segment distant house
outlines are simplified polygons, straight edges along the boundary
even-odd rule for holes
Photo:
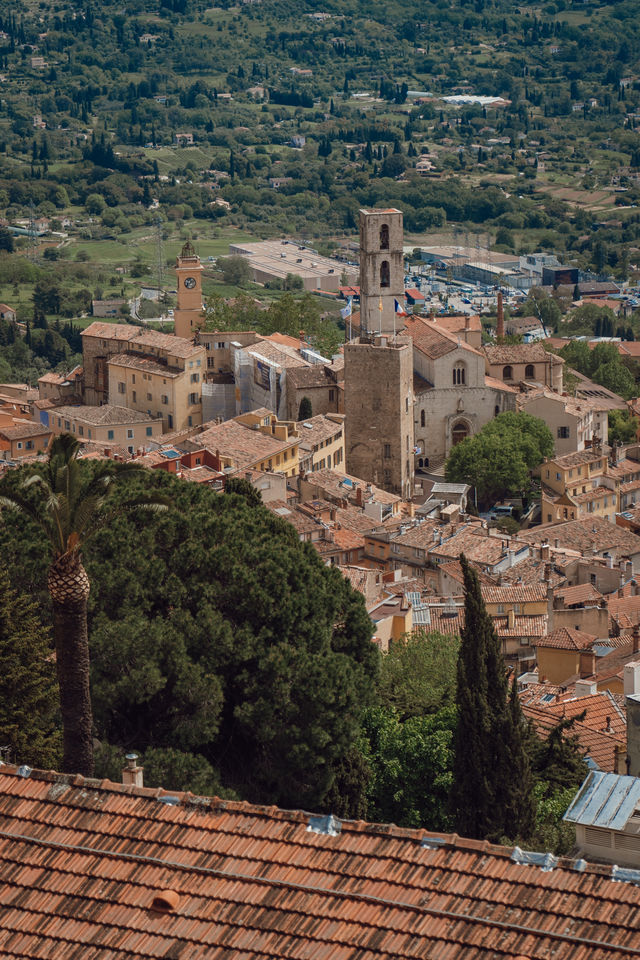
[[[141,35],[139,39],[140,44],[145,45],[151,45],[156,43],[159,38],[159,35],[153,35],[148,33],[144,33],[146,34]]]
[[[179,146],[185,146],[194,144],[194,138],[192,132],[180,132],[175,134],[175,144]]]
[[[16,322],[16,311],[11,307],[4,303],[0,303],[0,319],[10,322]]]
[[[121,315],[121,308],[125,306],[126,300],[121,299],[92,300],[92,315],[95,317],[116,317]]]
[[[305,136],[298,134],[294,134],[291,139],[291,143],[292,147],[300,149],[304,147],[306,142]]]
[[[269,177],[269,184],[272,189],[278,190],[281,186],[285,185],[294,179],[291,177]]]

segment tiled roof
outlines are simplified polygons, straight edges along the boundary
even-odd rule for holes
[[[601,454],[596,454],[590,450],[582,450],[569,453],[564,455],[551,458],[547,461],[544,461],[543,466],[547,463],[557,465],[563,468],[570,468],[587,464],[602,465],[604,459]]]
[[[545,635],[548,628],[548,619],[546,615],[531,616],[521,615],[514,616],[514,625],[509,627],[509,621],[507,616],[492,616],[495,629],[499,637],[506,638],[519,638],[528,639],[531,645],[536,644],[536,639]]]
[[[175,367],[170,367],[156,359],[143,354],[129,353],[124,353],[111,356],[108,360],[109,367],[126,367],[135,369],[145,373],[160,375],[165,378],[176,378],[184,373],[184,371]]]
[[[126,324],[109,323],[100,321],[94,321],[81,332],[81,336],[94,337],[105,339],[130,341],[139,335],[142,327]]]
[[[192,340],[145,328],[136,338],[132,345],[135,349],[139,347],[160,350],[169,355],[186,359],[202,352],[203,348],[200,344],[194,345]]]
[[[15,424],[0,427],[0,435],[7,440],[20,440],[23,438],[45,435],[51,432],[47,426],[32,421],[16,422]]]
[[[590,650],[594,643],[597,637],[578,630],[562,626],[554,630],[551,634],[542,637],[536,642],[537,647],[564,649],[571,650]]]
[[[584,722],[574,721],[573,726],[565,733],[566,737],[576,737],[585,754],[595,762],[600,770],[607,772],[615,772],[616,748],[626,746],[626,736],[594,729]],[[550,712],[546,706],[536,706],[523,702],[522,706],[523,714],[532,721],[539,735],[546,738],[562,717]]]
[[[517,584],[482,586],[482,595],[485,602],[492,603],[547,602],[547,588],[546,583],[539,581],[532,584]]]
[[[365,502],[370,499],[380,503],[394,504],[401,501],[401,497],[390,493],[376,486],[342,472],[325,468],[314,472],[306,478],[310,484],[316,485],[326,493],[335,498],[354,500],[358,489],[362,492],[362,497]]]
[[[476,525],[462,526],[453,536],[439,544],[435,544],[429,551],[430,556],[441,558],[459,559],[460,553],[464,553],[467,559],[485,565],[494,565],[506,556],[507,549],[505,545],[506,541],[499,537],[489,536]],[[510,548],[518,551],[526,545],[518,541],[510,541]]]
[[[564,359],[548,352],[540,342],[526,344],[498,345],[486,345],[482,348],[489,364],[510,364],[519,363],[524,364],[528,363],[543,362],[557,364],[564,364]]]
[[[145,413],[117,405],[106,404],[99,406],[60,406],[55,408],[55,415],[61,417],[98,425],[117,424],[127,424],[137,422],[148,422],[154,419]]]
[[[117,960],[134,957],[181,958],[185,960],[387,960],[418,957],[427,960],[513,960],[517,957],[545,960],[623,960],[637,955],[638,886],[613,880],[612,866],[575,864],[571,859],[530,864],[517,849],[392,826],[352,822],[236,802],[190,796],[34,771],[26,778],[6,766],[0,775],[0,865],[3,909],[0,915],[0,953],[22,958],[48,957]],[[153,908],[157,897],[166,909]]]
[[[322,414],[319,414],[299,423],[297,427],[300,441],[301,447],[313,446],[325,440],[334,439],[344,430],[344,418],[336,421]]]
[[[562,600],[565,607],[586,604],[596,604],[604,597],[594,585],[590,584],[579,584],[572,586],[564,586],[557,588],[554,592],[554,596]]]
[[[625,529],[603,518],[594,516],[584,520],[577,520],[548,525],[539,525],[528,530],[523,530],[518,533],[519,539],[531,543],[549,542],[554,546],[557,539],[559,549],[569,549],[585,554],[593,548],[599,552],[615,547],[624,557],[640,553],[640,537]]]
[[[287,384],[297,388],[335,387],[336,380],[330,375],[322,364],[314,364],[310,366],[292,366],[287,371]]]

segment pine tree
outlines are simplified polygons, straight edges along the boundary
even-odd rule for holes
[[[461,632],[462,641],[458,661],[457,694],[458,717],[455,741],[452,805],[458,833],[475,838],[498,840],[506,836],[527,837],[533,830],[535,815],[530,765],[525,749],[525,728],[516,689],[508,699],[507,676],[500,645],[493,623],[485,608],[477,575],[461,554],[465,595],[465,626]]]
[[[6,569],[0,567],[0,743],[8,749],[9,757],[12,761],[48,769],[58,769],[61,751],[61,734],[56,724],[57,712],[57,687],[52,652],[48,645],[48,636],[37,616],[35,603],[29,596],[17,593],[11,587]]]

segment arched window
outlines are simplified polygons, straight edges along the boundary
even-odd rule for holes
[[[457,445],[469,436],[470,432],[469,424],[465,421],[460,420],[453,425],[452,432],[452,442],[453,446]]]
[[[421,410],[420,420],[420,424],[423,429],[426,425],[425,420],[425,411]]]
[[[388,224],[382,224],[380,231],[380,250],[389,250],[389,228]]]
[[[534,378],[535,374],[534,364],[528,364],[525,368],[525,378],[529,379]]]
[[[464,363],[458,361],[453,368],[453,385],[464,385],[466,382],[466,372]]]
[[[513,373],[512,368],[509,364],[503,368],[503,380],[509,380],[513,379]]]
[[[380,287],[390,287],[390,269],[389,262],[385,260],[386,261],[382,261],[380,268]]]

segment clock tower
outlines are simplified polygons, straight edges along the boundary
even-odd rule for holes
[[[201,284],[202,265],[191,243],[187,240],[176,260],[177,290],[177,304],[174,315],[175,327],[175,335],[180,337],[192,339],[203,322],[203,304]]]

